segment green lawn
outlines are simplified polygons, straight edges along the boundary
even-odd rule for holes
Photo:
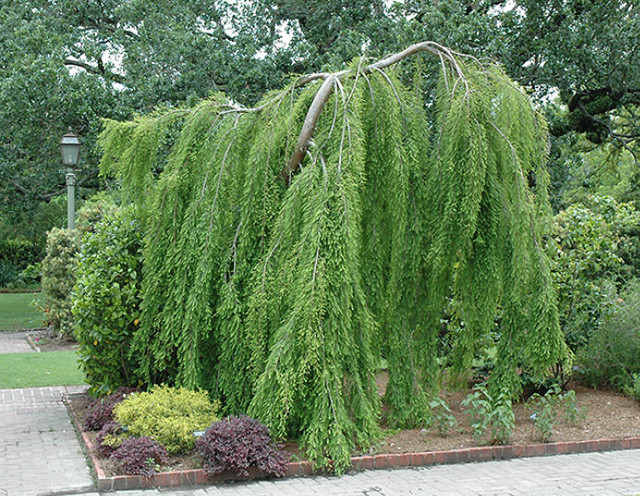
[[[16,293],[14,294],[0,294],[0,331],[13,331],[25,329],[42,327],[44,318],[42,312],[37,310],[33,302],[35,299],[39,304],[41,301],[41,293]]]
[[[55,352],[0,354],[0,389],[5,389],[50,386],[79,385],[84,384],[84,374],[80,369],[75,351],[59,351]]]

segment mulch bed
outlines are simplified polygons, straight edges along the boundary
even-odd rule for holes
[[[474,440],[470,423],[460,403],[469,392],[444,393],[444,397],[459,425],[444,434],[438,433],[437,429],[387,430],[384,439],[367,451],[352,459],[354,470],[488,460],[561,453],[571,453],[632,448],[640,448],[640,403],[613,391],[595,390],[571,383],[570,388],[576,392],[576,407],[586,409],[586,416],[578,425],[572,425],[559,419],[554,426],[554,432],[548,443],[541,443],[530,416],[530,411],[522,404],[515,405],[516,424],[512,437],[512,444],[508,446],[489,446],[481,440]],[[109,490],[203,484],[209,482],[239,478],[232,474],[224,474],[214,479],[207,477],[203,470],[201,458],[196,454],[181,458],[173,457],[161,469],[161,473],[150,479],[133,476],[122,477],[118,464],[97,454],[94,447],[96,432],[83,432],[83,436],[88,446],[88,453],[97,466],[99,490]],[[287,472],[287,476],[313,474],[311,466],[304,458],[296,443],[287,443],[283,449],[289,453],[292,461]],[[69,396],[67,403],[77,428],[82,425],[90,398],[86,394]],[[378,381],[382,393],[386,384],[385,377],[381,376]]]

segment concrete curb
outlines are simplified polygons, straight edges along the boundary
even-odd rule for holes
[[[606,439],[515,445],[476,447],[448,450],[400,454],[382,454],[367,456],[351,457],[352,471],[357,472],[368,470],[431,466],[436,465],[490,461],[562,454],[572,454],[633,449],[640,449],[640,436],[620,439]],[[225,473],[214,475],[207,474],[204,469],[164,472],[158,473],[149,478],[138,476],[107,476],[101,468],[95,453],[95,447],[78,422],[76,418],[70,415],[73,420],[74,426],[86,445],[86,452],[95,471],[98,491],[109,491],[205,485],[234,480],[248,480],[265,477],[260,471],[254,470],[245,478],[233,473]],[[314,470],[309,461],[289,462],[284,478],[314,475],[327,472]],[[72,394],[65,394],[65,404],[68,408],[66,398]]]

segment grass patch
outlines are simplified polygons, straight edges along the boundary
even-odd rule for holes
[[[36,353],[17,353],[0,355],[0,389],[4,389],[51,386],[84,385],[84,373],[80,370],[77,356],[75,351],[58,351],[60,352]]]
[[[41,293],[16,293],[14,294],[6,293],[0,295],[0,331],[16,331],[24,329],[38,328],[43,326],[44,320],[43,312],[37,309],[34,300],[41,306],[42,298]]]

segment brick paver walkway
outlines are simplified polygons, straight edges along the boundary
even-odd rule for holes
[[[61,401],[62,394],[66,391],[70,392],[82,390],[84,387],[48,387],[24,389],[0,390],[0,496],[31,496],[54,493],[92,491],[93,483],[88,467],[65,408]]]
[[[127,491],[112,493],[121,496],[314,496],[323,495],[356,496],[393,496],[406,495],[439,496],[628,496],[640,494],[640,450],[623,451],[555,456],[408,469],[371,471],[340,477],[318,477],[234,484],[186,490],[167,490]]]
[[[0,354],[30,352],[34,351],[29,345],[26,340],[26,332],[4,332],[0,332]]]

